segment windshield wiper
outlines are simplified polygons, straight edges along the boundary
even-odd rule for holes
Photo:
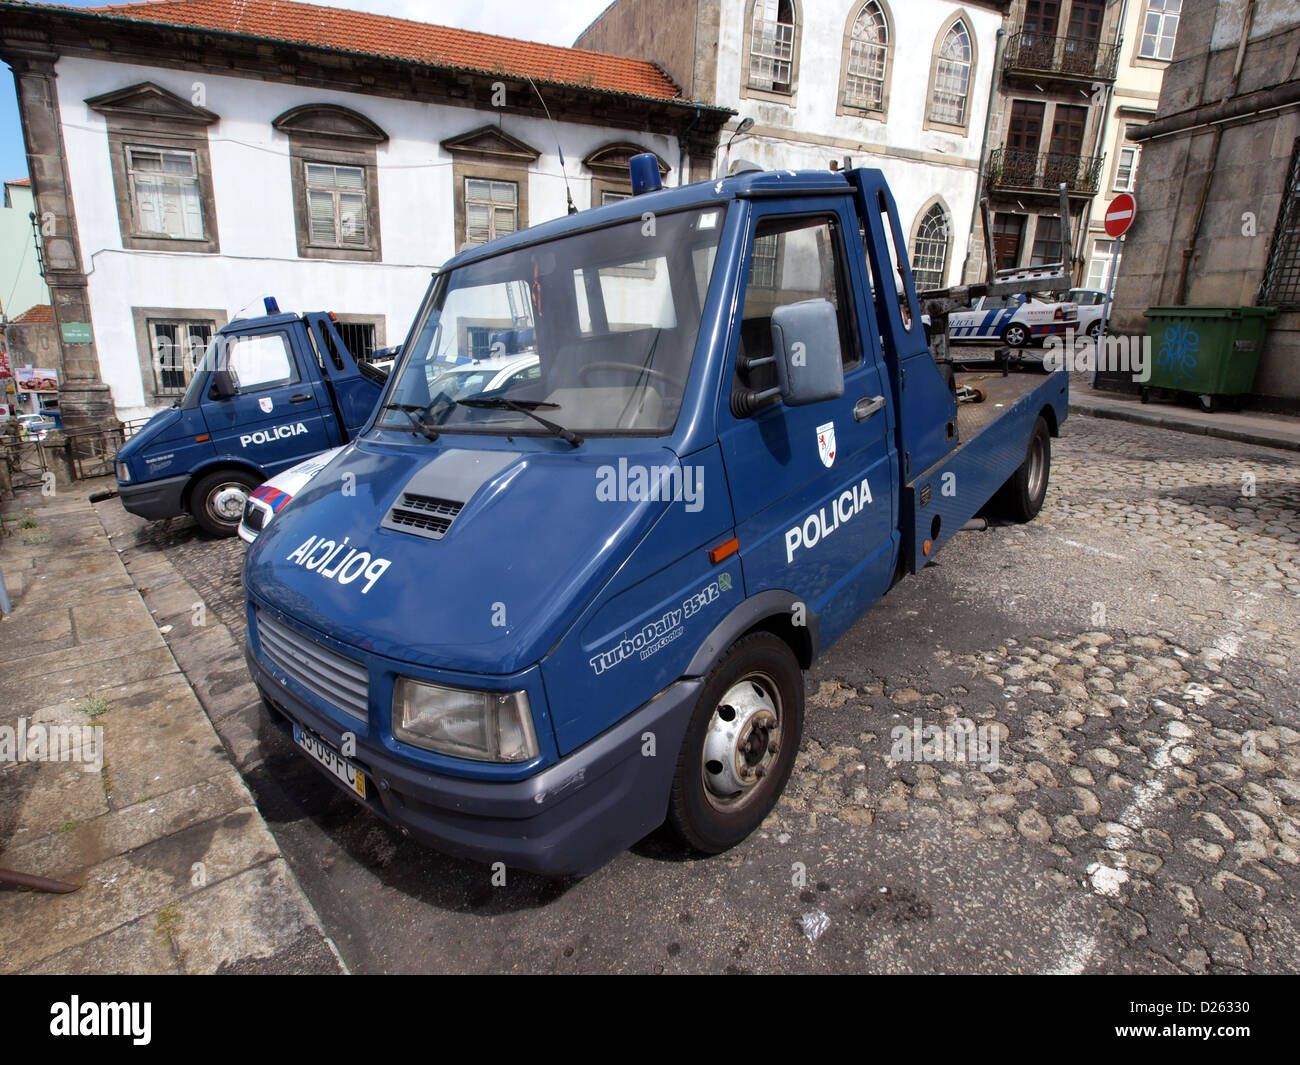
[[[535,413],[538,408],[557,409],[559,404],[541,401],[518,401],[503,397],[480,397],[464,398],[456,401],[459,405],[487,409],[508,409],[525,415],[533,419],[546,428],[554,435],[568,442],[575,448],[583,443],[583,438],[572,431]]]
[[[382,409],[399,411],[407,415],[411,422],[414,430],[430,441],[436,441],[440,434],[424,420],[423,413],[427,408],[419,405],[393,403],[384,405]]]

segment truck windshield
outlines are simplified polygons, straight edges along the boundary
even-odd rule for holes
[[[722,207],[638,218],[511,251],[452,270],[434,285],[378,425],[389,428],[410,428],[410,418],[401,408],[420,412],[421,420],[441,432],[541,435],[548,431],[517,408],[524,406],[581,435],[662,435],[671,431],[680,409],[722,228]],[[498,396],[511,403],[483,403]]]

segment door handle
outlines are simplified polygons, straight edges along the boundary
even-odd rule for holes
[[[885,401],[883,395],[873,397],[864,397],[857,402],[853,410],[854,419],[859,422],[866,420],[883,408]]]
[[[310,401],[312,397],[310,393],[296,394],[290,398],[289,402],[295,404]]]

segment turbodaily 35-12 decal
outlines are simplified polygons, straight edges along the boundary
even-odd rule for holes
[[[688,595],[679,606],[666,610],[662,616],[649,622],[636,632],[622,638],[608,650],[597,654],[588,660],[595,674],[599,675],[635,655],[644,661],[681,636],[685,632],[684,620],[698,614],[732,587],[732,575],[724,573],[698,592]]]

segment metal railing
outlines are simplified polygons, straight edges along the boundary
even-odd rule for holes
[[[1093,195],[1097,192],[1103,159],[1068,154],[1031,152],[1017,149],[999,148],[990,153],[987,163],[986,178],[991,187],[1000,189],[1038,191],[1055,194],[1060,184],[1064,183],[1070,193]]]
[[[1004,54],[1004,70],[1009,73],[1021,72],[1034,75],[1052,74],[1083,78],[1110,80],[1116,77],[1118,61],[1118,48],[1114,45],[1073,37],[1054,37],[1023,30],[1009,38]]]

